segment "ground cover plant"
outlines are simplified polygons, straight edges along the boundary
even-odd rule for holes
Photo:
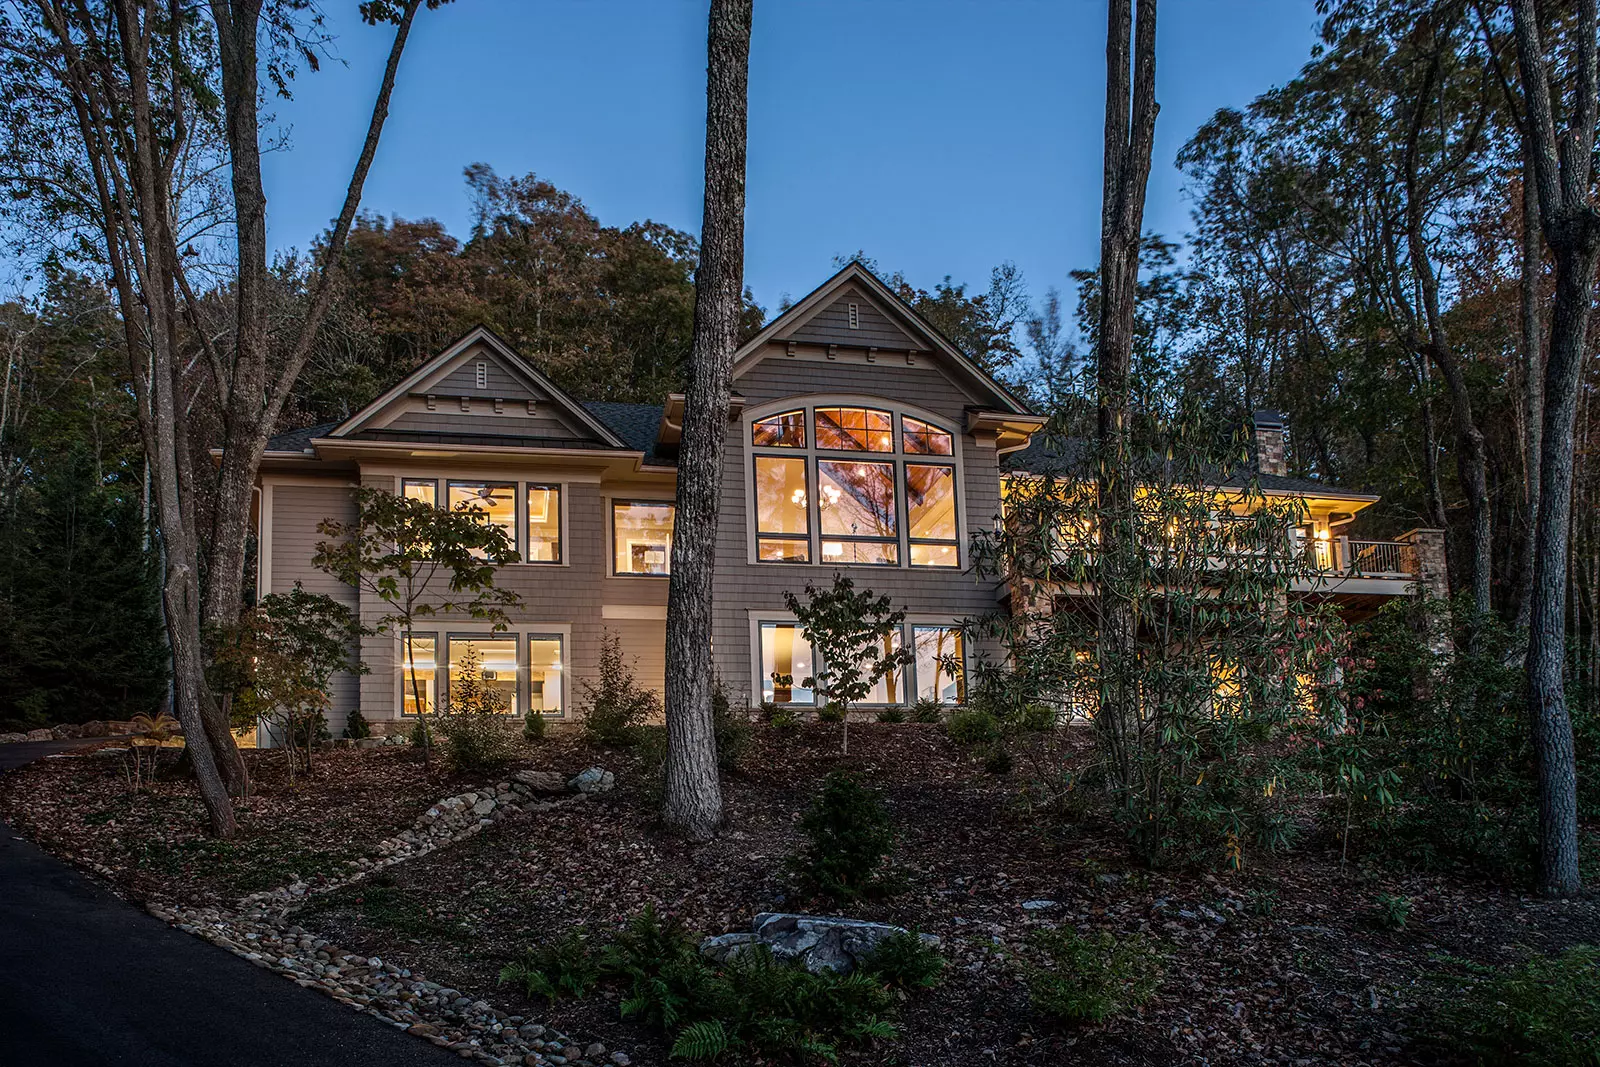
[[[936,935],[948,964],[923,988],[913,967],[894,982],[894,1038],[837,1044],[841,1063],[1162,1064],[1350,1063],[1387,1065],[1460,1062],[1458,1053],[1437,1043],[1442,958],[1513,973],[1535,953],[1554,958],[1575,945],[1600,943],[1600,909],[1594,901],[1547,902],[1526,896],[1518,886],[1456,868],[1418,870],[1356,848],[1341,866],[1338,836],[1310,831],[1290,851],[1247,853],[1245,865],[1147,868],[1131,860],[1124,832],[1094,804],[1047,810],[1031,803],[1025,768],[1087,766],[1091,739],[1084,730],[1020,733],[1012,740],[1019,770],[1007,779],[985,773],[983,753],[954,743],[937,724],[852,724],[851,757],[839,757],[839,725],[814,723],[783,729],[753,723],[736,771],[725,780],[729,825],[706,846],[681,845],[658,834],[644,751],[596,747],[579,733],[558,728],[514,766],[575,769],[599,763],[618,774],[617,790],[581,804],[507,820],[461,844],[389,869],[386,878],[317,897],[295,921],[351,950],[381,957],[577,1035],[627,1049],[636,1065],[666,1064],[676,1036],[640,1014],[621,1016],[622,986],[608,980],[557,999],[500,975],[575,931],[598,953],[648,908],[698,933],[746,930],[757,911],[810,910],[890,922]],[[258,785],[237,844],[207,843],[193,784],[159,775],[152,789],[131,797],[117,760],[53,759],[0,778],[0,818],[73,862],[101,865],[125,893],[221,901],[339,867],[415,817],[435,800],[482,784],[402,747],[325,753],[291,791],[279,756],[252,757]],[[879,796],[896,835],[892,856],[897,891],[832,906],[800,897],[785,861],[810,844],[799,822],[831,771],[845,770]],[[1144,939],[1164,955],[1164,978],[1149,998],[1099,1022],[1065,1023],[1037,1006],[1025,971],[1038,932],[1069,926],[1087,941]],[[1411,902],[1404,930],[1382,929],[1370,912],[1381,893]],[[1338,818],[1338,796],[1293,809],[1310,827]]]

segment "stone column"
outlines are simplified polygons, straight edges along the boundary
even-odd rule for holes
[[[1417,582],[1429,595],[1440,598],[1447,598],[1449,593],[1444,531],[1439,529],[1417,528],[1400,535],[1396,540],[1412,545],[1417,569]]]

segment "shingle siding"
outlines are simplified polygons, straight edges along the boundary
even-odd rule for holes
[[[825,344],[880,346],[898,348],[926,348],[914,341],[862,294],[852,289],[815,314],[806,322],[785,336],[797,341]],[[853,302],[857,307],[858,328],[849,328],[849,306]]]

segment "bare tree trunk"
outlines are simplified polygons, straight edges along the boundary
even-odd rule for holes
[[[1541,281],[1543,265],[1543,251],[1539,227],[1540,214],[1536,179],[1531,158],[1523,152],[1523,229],[1521,247],[1521,351],[1524,382],[1524,481],[1525,537],[1520,558],[1515,630],[1525,632],[1530,622],[1535,549],[1538,525],[1543,421],[1545,361],[1541,307]]]
[[[1539,788],[1540,889],[1547,895],[1569,895],[1581,890],[1575,759],[1571,720],[1565,697],[1566,603],[1574,464],[1574,433],[1589,320],[1600,249],[1600,217],[1592,198],[1593,152],[1597,111],[1597,0],[1578,0],[1573,69],[1576,97],[1561,109],[1572,125],[1557,137],[1549,69],[1534,0],[1513,0],[1513,15],[1525,105],[1524,148],[1535,164],[1542,233],[1555,263],[1555,294],[1550,318],[1540,462],[1541,476],[1527,664],[1528,693]]]
[[[1135,650],[1135,624],[1121,567],[1136,536],[1129,433],[1130,381],[1142,221],[1158,106],[1154,99],[1156,0],[1138,0],[1136,25],[1132,0],[1109,0],[1107,30],[1107,75],[1097,368],[1097,434],[1100,453],[1097,486],[1101,513],[1099,605],[1101,688],[1101,713],[1095,718],[1125,791],[1133,784],[1132,744],[1138,721],[1135,694],[1117,680],[1129,678]]]
[[[753,0],[712,0],[709,17],[704,212],[698,268],[691,362],[679,456],[667,623],[665,711],[668,741],[663,819],[668,828],[692,840],[708,840],[723,818],[712,709],[714,680],[710,646],[716,533],[731,385],[731,365],[742,309],[749,55]]]

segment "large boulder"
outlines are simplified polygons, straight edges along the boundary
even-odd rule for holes
[[[83,724],[81,736],[87,738],[100,738],[109,736],[111,732],[109,724],[100,720],[92,720]]]
[[[46,728],[42,728],[29,731],[26,735],[26,740],[31,741],[46,741],[53,740],[54,736],[51,730]]]
[[[50,731],[54,739],[76,739],[83,736],[82,727],[77,724],[65,723],[54,726]]]
[[[567,792],[567,781],[561,774],[551,771],[529,770],[520,770],[513,773],[511,777],[513,781],[526,787],[529,791],[539,794],[561,794]]]
[[[849,973],[863,960],[871,956],[885,939],[908,931],[895,925],[838,917],[812,916],[790,913],[763,913],[756,916],[750,933],[731,933],[705,939],[699,948],[703,955],[721,963],[758,944],[765,945],[776,960],[795,963],[812,973]],[[931,945],[937,945],[937,938],[925,934],[920,936]]]
[[[573,777],[567,784],[568,788],[579,793],[603,793],[611,790],[614,786],[614,774],[599,767],[591,767]]]
[[[0,744],[24,742],[28,739],[26,733],[16,732],[14,733],[0,733]]]

